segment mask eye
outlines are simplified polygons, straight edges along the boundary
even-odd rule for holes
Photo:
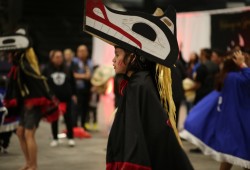
[[[148,25],[144,23],[136,23],[132,26],[132,30],[138,34],[150,40],[151,41],[155,41],[157,36],[157,35],[154,29]]]
[[[2,43],[4,44],[8,44],[15,43],[15,39],[6,39],[5,41],[4,39]]]

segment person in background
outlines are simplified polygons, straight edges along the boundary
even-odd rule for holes
[[[93,84],[91,87],[91,92],[89,104],[89,111],[86,117],[86,121],[85,126],[87,130],[91,130],[96,131],[98,130],[97,119],[97,107],[99,100],[100,95],[99,95],[97,87],[96,88]],[[99,67],[98,66],[94,66],[93,71],[97,71],[95,70]],[[91,126],[91,118],[93,118],[93,126]]]
[[[89,112],[87,116],[86,117],[86,121],[85,126],[87,130],[91,130],[96,131],[98,130],[97,117],[97,107],[99,100],[99,94],[97,92],[96,88],[94,87],[91,88],[91,93],[89,105]],[[93,126],[91,126],[91,118],[93,118]]]
[[[220,70],[222,69],[223,65],[223,59],[226,55],[226,53],[222,50],[217,49],[213,49],[212,52],[211,57],[211,61],[217,65],[218,65]]]
[[[35,136],[40,120],[44,117],[47,121],[51,122],[58,119],[58,112],[59,114],[57,103],[53,99],[49,92],[49,89],[45,77],[41,75],[37,58],[33,48],[32,48],[30,39],[28,38],[26,30],[21,28],[16,31],[15,35],[3,37],[7,40],[16,40],[10,46],[5,44],[1,44],[1,51],[6,51],[8,57],[12,64],[11,70],[8,75],[8,83],[6,93],[4,100],[4,105],[8,110],[8,114],[18,114],[20,118],[19,124],[17,128],[16,133],[19,139],[20,146],[23,152],[24,160],[24,166],[19,170],[37,170],[37,145]],[[24,37],[20,40],[17,36],[21,36]]]
[[[76,80],[77,97],[78,99],[77,107],[77,111],[74,115],[73,122],[73,126],[76,127],[78,126],[78,116],[82,117],[81,118],[81,127],[85,128],[86,115],[87,115],[89,110],[89,106],[90,94],[91,94],[90,89],[91,88],[90,81],[91,76],[93,68],[92,61],[87,57],[89,57],[89,53],[88,49],[86,45],[79,45],[77,49],[77,57],[79,60],[77,64],[75,65],[74,70],[74,76]]]
[[[15,131],[16,127],[17,126],[10,126],[6,125],[6,121],[10,120],[11,116],[9,115],[7,113],[7,109],[3,106],[2,102],[4,98],[5,90],[6,92],[7,82],[7,75],[11,67],[10,61],[9,63],[7,59],[3,52],[0,52],[0,153],[8,153],[8,151],[7,151],[10,141],[13,131]],[[13,121],[9,122],[9,125],[11,124],[13,125]],[[8,115],[8,117],[6,116]],[[13,120],[15,120],[14,118]],[[6,118],[7,117],[7,120]]]
[[[194,103],[195,104],[197,103],[204,97],[214,89],[214,79],[215,75],[219,72],[219,66],[213,62],[211,61],[211,57],[212,51],[209,49],[202,49],[201,51],[200,58],[201,64],[197,69],[196,73],[194,75],[194,82],[195,80],[194,86],[187,90],[187,91],[191,91],[195,90],[196,92]]]
[[[54,50],[54,52],[52,56],[50,61],[51,61],[44,70],[43,73],[47,78],[49,87],[50,87],[52,92],[55,96],[60,102],[65,104],[66,106],[66,112],[63,114],[67,129],[68,145],[71,146],[75,146],[75,142],[74,140],[72,122],[71,105],[71,101],[77,103],[75,81],[72,70],[65,66],[62,52],[59,50]],[[58,120],[54,121],[51,125],[53,137],[53,140],[49,146],[54,147],[58,145]]]
[[[171,72],[172,84],[173,98],[176,108],[176,124],[178,124],[179,117],[179,113],[180,107],[182,102],[185,101],[184,90],[182,85],[182,81],[186,78],[186,73],[185,68],[181,62],[180,60],[177,60],[175,64],[175,67],[171,67]]]
[[[193,87],[194,83],[193,79],[194,77],[194,72],[195,74],[198,67],[199,67],[201,63],[200,63],[198,54],[194,52],[192,52],[189,57],[189,61],[187,65],[186,72],[187,76],[183,81],[183,86],[185,93],[185,102],[187,110],[187,114],[191,107],[192,107],[195,96],[195,89],[187,91],[186,90],[191,88],[189,87]]]
[[[196,72],[197,68],[200,66],[199,57],[197,53],[194,52],[190,54],[189,59],[190,59],[187,65],[187,76],[191,79],[193,79],[193,73]]]
[[[68,68],[69,68],[73,69],[74,67],[75,62],[74,57],[74,52],[70,49],[68,48],[64,50],[63,53],[64,58],[65,62],[65,66]]]
[[[7,119],[12,117],[7,117],[8,113],[7,109],[4,107],[3,102],[4,96],[6,89],[6,85],[5,80],[0,77],[0,153],[4,153],[5,154],[9,152],[7,150],[10,143],[10,140],[13,132],[16,128],[15,126],[9,126],[5,125]],[[10,123],[13,125],[15,125],[11,123],[13,122]]]

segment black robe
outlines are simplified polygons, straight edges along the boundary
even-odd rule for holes
[[[106,169],[109,170],[189,170],[193,169],[186,155],[179,144],[172,128],[168,124],[168,116],[161,104],[158,92],[149,72],[147,71],[141,71],[132,75],[124,91],[124,95],[119,105],[109,137],[107,149],[107,162]]]

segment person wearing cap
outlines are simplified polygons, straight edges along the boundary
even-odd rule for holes
[[[0,51],[6,52],[12,64],[11,70],[8,75],[8,84],[6,94],[4,100],[4,105],[8,110],[8,114],[19,114],[20,118],[16,133],[19,139],[19,142],[25,158],[25,163],[21,170],[37,170],[37,146],[35,136],[36,131],[38,127],[40,120],[43,118],[50,122],[58,119],[59,110],[58,109],[57,104],[53,99],[49,92],[50,91],[47,84],[45,76],[42,76],[40,71],[37,58],[33,48],[31,46],[30,40],[25,29],[18,29],[16,33],[13,35],[4,36],[0,37]]]
[[[114,71],[112,67],[110,66],[95,66],[94,69],[93,76],[92,76],[90,81],[92,86],[91,89],[91,95],[89,105],[90,106],[89,113],[87,117],[86,124],[86,128],[89,130],[97,131],[98,130],[97,117],[97,108],[100,96],[101,95],[106,94],[108,87],[109,80],[114,76]],[[91,127],[90,114],[91,112],[93,116],[93,123]]]
[[[176,14],[174,8],[169,7],[165,13],[159,9],[153,15],[131,11],[127,12],[116,11],[104,6],[100,0],[95,1],[87,0],[86,3],[85,22],[84,29],[89,33],[115,46],[115,55],[112,61],[116,74],[123,74],[124,77],[120,84],[119,92],[122,97],[118,105],[115,117],[109,136],[107,148],[106,163],[106,170],[186,170],[194,169],[183,150],[182,146],[178,133],[175,120],[175,107],[172,95],[171,82],[171,72],[169,67],[173,67],[179,53],[178,46],[175,34],[176,27],[175,20]]]

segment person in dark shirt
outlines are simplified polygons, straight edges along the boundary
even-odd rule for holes
[[[74,78],[73,73],[71,69],[65,66],[62,52],[59,50],[55,50],[52,56],[51,57],[51,63],[44,69],[43,74],[47,77],[49,86],[50,86],[51,90],[55,97],[59,99],[60,102],[66,104],[66,111],[64,115],[64,119],[67,127],[67,136],[69,140],[68,141],[69,146],[75,146],[75,143],[73,139],[72,121],[71,108],[71,101],[77,102],[76,93],[76,87]],[[51,128],[52,128],[53,140],[50,145],[53,147],[58,145],[58,136],[57,138],[58,130],[58,121],[56,121],[52,123]]]
[[[200,57],[201,63],[202,64],[198,67],[194,76],[194,80],[195,82],[194,86],[190,89],[188,90],[196,90],[196,94],[194,102],[194,104],[196,104],[204,97],[214,89],[214,80],[215,76],[219,71],[219,67],[215,62],[211,61],[211,57],[212,51],[209,49],[203,49],[202,48]]]

